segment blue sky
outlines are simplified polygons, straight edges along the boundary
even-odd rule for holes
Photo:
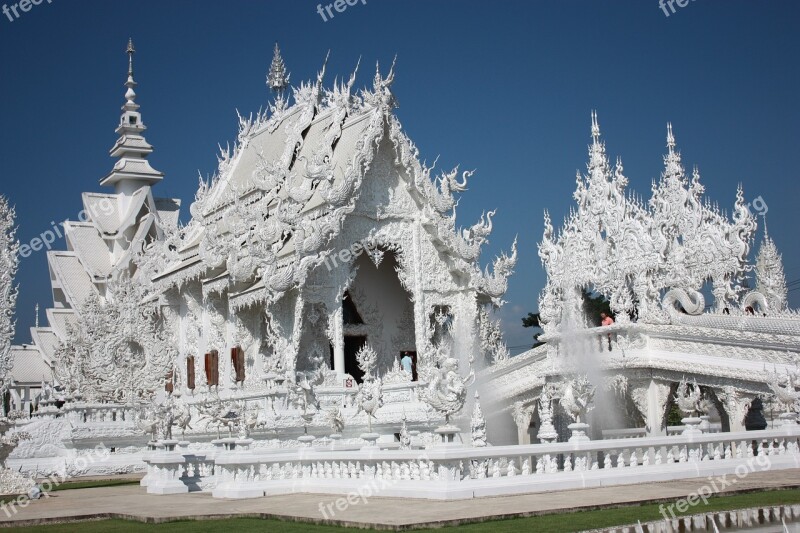
[[[323,22],[314,0],[155,1],[45,0],[12,21],[0,13],[0,190],[17,207],[20,239],[25,244],[59,220],[78,217],[81,191],[99,190],[98,181],[113,165],[108,155],[123,100],[126,60],[124,49],[129,35],[135,39],[137,89],[149,140],[157,149],[150,159],[166,176],[157,194],[183,198],[185,216],[200,174],[207,176],[215,171],[217,145],[235,141],[237,108],[245,115],[266,105],[270,96],[264,82],[275,40],[279,42],[295,83],[314,76],[330,48],[329,77],[349,75],[361,55],[360,86],[370,83],[376,59],[387,67],[397,53],[397,114],[424,157],[446,169],[457,164],[478,170],[457,209],[461,225],[472,224],[484,209],[499,209],[484,261],[503,250],[519,235],[519,260],[502,314],[510,347],[528,344],[531,332],[521,329],[519,318],[534,308],[545,279],[536,252],[545,207],[559,222],[572,204],[575,170],[585,168],[590,111],[596,109],[610,156],[622,156],[631,187],[647,198],[650,181],[661,172],[666,122],[672,121],[686,166],[699,165],[708,196],[728,208],[734,203],[736,184],[742,182],[747,199],[760,197],[767,203],[770,232],[782,252],[789,282],[800,278],[800,250],[797,245],[798,147],[800,140],[799,4],[793,0],[696,0],[667,17],[654,0],[461,1],[439,0],[365,0]],[[17,342],[28,342],[36,303],[51,304],[45,253],[39,252],[21,261]],[[789,293],[792,306],[800,306],[800,290]]]

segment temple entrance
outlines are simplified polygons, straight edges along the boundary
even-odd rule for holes
[[[357,352],[367,343],[367,336],[356,336],[348,335],[343,338],[344,341],[345,373],[351,375],[360,385],[363,381],[364,373],[359,367],[356,357]]]
[[[355,353],[363,345],[363,337],[377,353],[378,359],[375,371],[376,375],[383,375],[395,366],[398,354],[404,351],[416,352],[416,344],[414,322],[414,306],[410,296],[400,283],[397,272],[400,266],[394,254],[388,250],[378,250],[378,255],[363,253],[355,260],[353,269],[356,273],[354,280],[343,295],[342,306],[343,333],[345,340],[345,372],[360,380],[361,373],[356,370]]]

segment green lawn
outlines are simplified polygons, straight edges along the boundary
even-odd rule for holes
[[[52,491],[59,491],[77,489],[120,486],[127,485],[139,485],[139,480],[120,480],[108,479],[110,480],[86,481],[72,481],[63,483],[52,488]]]
[[[231,519],[231,520],[185,521],[154,525],[118,520],[108,520],[23,528],[0,528],[0,532],[18,532],[40,531],[44,533],[72,533],[76,531],[83,533],[152,532],[165,533],[212,533],[217,532],[232,533],[259,530],[274,530],[290,533],[342,533],[346,528],[330,526],[319,526],[301,523],[254,519]],[[504,533],[530,531],[553,533],[566,533],[583,530],[649,521],[661,518],[658,503],[609,509],[560,514],[470,524],[457,527],[460,533]],[[742,494],[712,498],[708,505],[697,505],[686,514],[796,503],[800,503],[800,489],[791,489]],[[446,531],[454,528],[444,528],[430,531]]]

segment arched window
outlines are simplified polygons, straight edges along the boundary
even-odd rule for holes
[[[186,360],[187,370],[187,387],[190,391],[195,389],[195,356],[188,356]]]
[[[219,386],[219,358],[217,350],[213,350],[205,355],[205,369],[206,379],[209,386]]]
[[[245,357],[244,350],[240,347],[237,346],[231,350],[231,359],[233,368],[235,372],[235,379],[236,383],[240,383],[244,382],[245,378]]]

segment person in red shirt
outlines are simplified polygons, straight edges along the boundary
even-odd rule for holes
[[[601,322],[601,326],[609,326],[614,324],[614,319],[605,312],[600,313]],[[611,337],[610,332],[607,336],[608,340],[608,348],[610,352],[612,350]]]

